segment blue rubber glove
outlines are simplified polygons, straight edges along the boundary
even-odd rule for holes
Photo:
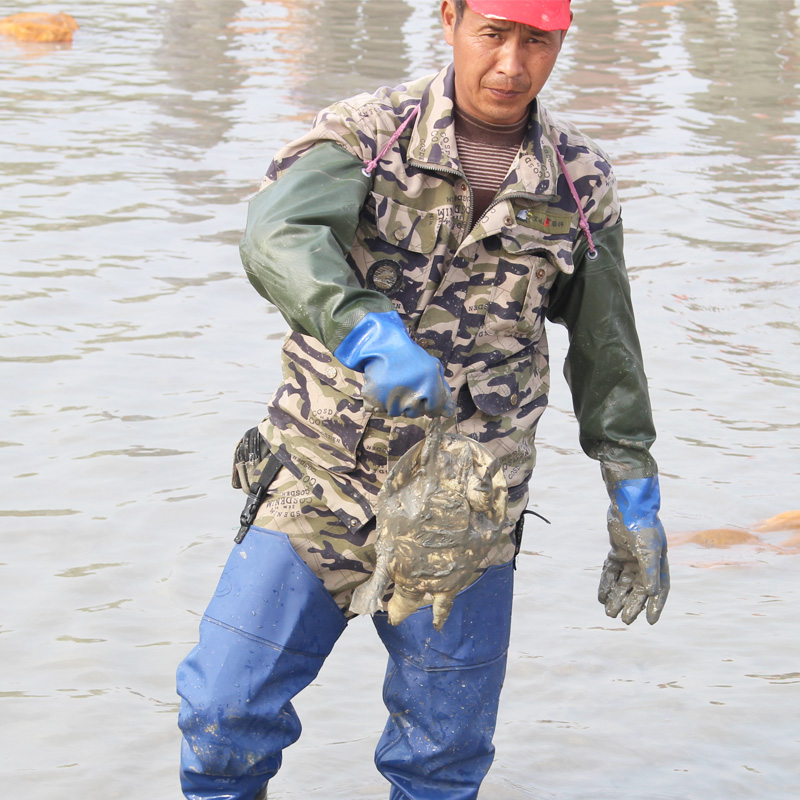
[[[366,407],[395,416],[452,416],[456,411],[450,388],[445,381],[441,363],[412,341],[397,311],[367,313],[347,335],[333,353],[344,366],[365,374],[363,396]]]
[[[658,477],[653,477],[620,481],[608,488],[612,503],[608,513],[608,526],[611,548],[603,567],[598,594],[599,601],[605,605],[607,616],[616,617],[622,610],[622,620],[626,625],[634,621],[646,604],[646,617],[651,626],[658,620],[667,598],[670,584],[666,537],[658,515],[660,496]]]

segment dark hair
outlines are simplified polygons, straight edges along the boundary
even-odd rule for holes
[[[454,0],[455,9],[456,13],[456,20],[455,27],[458,27],[463,17],[465,7],[466,3],[466,0]]]

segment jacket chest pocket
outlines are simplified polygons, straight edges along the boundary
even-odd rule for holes
[[[434,253],[437,245],[441,221],[438,212],[420,210],[372,192],[365,203],[355,242],[350,254],[350,261],[360,274],[364,287],[380,292],[390,298],[400,312],[410,317],[420,314],[419,301],[428,284]]]
[[[543,324],[547,302],[547,294],[557,275],[564,268],[559,262],[557,254],[540,243],[527,244],[505,239],[496,255],[496,270],[486,306],[484,329],[487,333],[533,338],[537,338]]]

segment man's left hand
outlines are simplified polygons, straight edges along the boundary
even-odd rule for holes
[[[603,567],[598,593],[598,600],[605,605],[606,613],[614,618],[622,611],[622,621],[626,624],[633,622],[646,605],[646,619],[652,625],[658,620],[667,598],[670,584],[666,537],[658,515],[660,504],[659,480],[655,477],[621,481],[609,488],[612,504],[608,513],[608,526],[611,548]]]

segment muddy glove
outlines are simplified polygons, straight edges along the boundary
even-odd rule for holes
[[[667,543],[663,527],[658,517],[660,498],[658,477],[624,480],[608,487],[612,503],[608,513],[608,526],[611,548],[603,567],[598,594],[599,601],[604,604],[608,615],[615,618],[622,610],[622,622],[630,625],[646,605],[646,617],[651,626],[658,620],[667,598],[670,583],[667,556]]]
[[[455,414],[455,406],[450,389],[445,381],[441,363],[412,341],[397,311],[367,313],[347,335],[333,353],[341,363],[365,376],[363,398],[367,408],[397,416],[418,417],[422,415],[431,417]]]

